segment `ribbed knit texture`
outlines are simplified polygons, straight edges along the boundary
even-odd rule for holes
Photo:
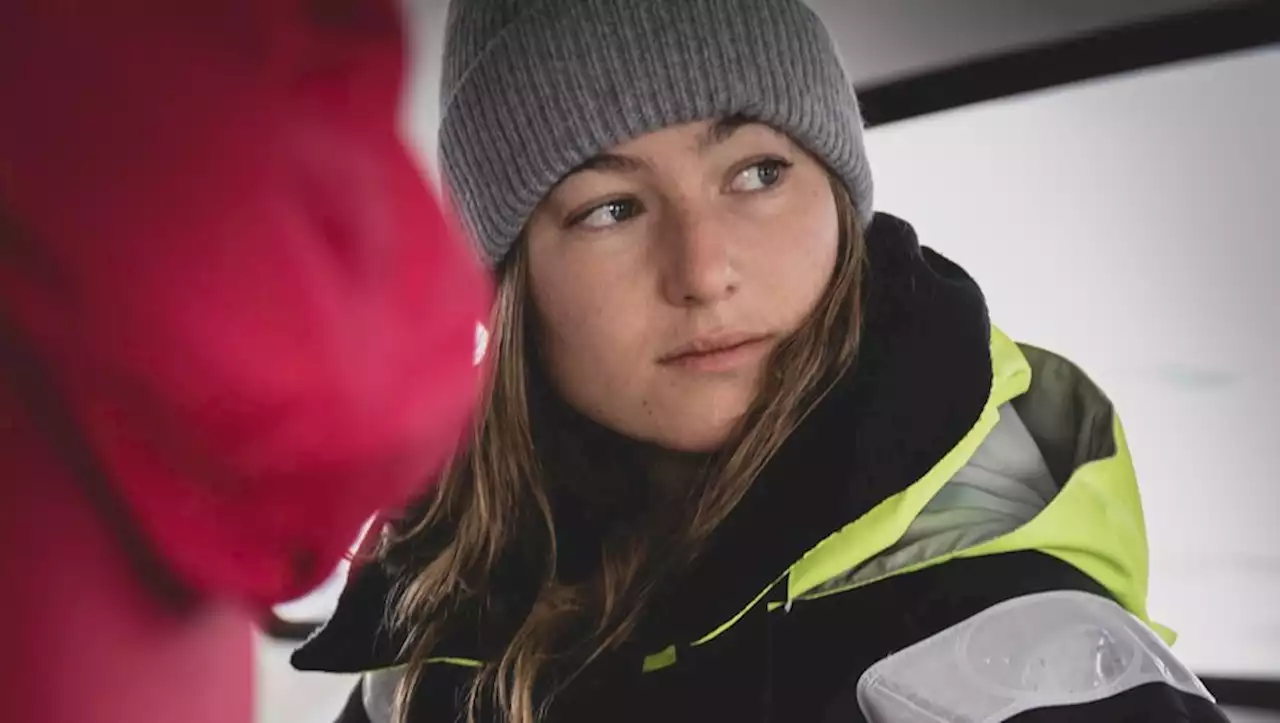
[[[631,138],[674,125],[741,114],[783,130],[824,162],[848,186],[864,229],[873,215],[873,184],[865,153],[857,101],[831,40],[817,16],[799,0],[453,0],[449,12],[441,97],[440,159],[446,188],[485,260],[494,266],[506,256],[536,205],[563,176],[589,158]]]

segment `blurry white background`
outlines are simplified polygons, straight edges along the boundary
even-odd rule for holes
[[[1126,424],[1142,484],[1152,551],[1152,614],[1182,634],[1176,650],[1198,672],[1215,675],[1280,677],[1280,517],[1276,454],[1280,421],[1280,311],[1274,286],[1280,258],[1280,48],[1272,47],[1019,96],[874,129],[867,140],[877,179],[877,207],[912,221],[924,242],[965,266],[985,288],[995,322],[1016,338],[1064,353],[1084,367],[1113,398]],[[337,676],[299,675],[287,669],[287,647],[261,641],[259,723],[328,723],[344,701],[352,682]],[[429,165],[437,115],[431,56],[423,56],[407,121]],[[322,618],[336,599],[339,578],[326,588],[280,612],[290,618]],[[419,43],[438,49],[438,25],[418,23]]]
[[[1280,479],[1275,470],[1280,417],[1280,170],[1280,49],[1273,48],[1044,92],[887,126],[870,133],[870,151],[878,185],[877,207],[910,219],[924,241],[964,265],[985,289],[994,321],[1016,338],[1062,352],[1081,365],[1111,395],[1126,425],[1146,506],[1152,554],[1152,614],[1181,631],[1180,655],[1201,672],[1280,675]]]

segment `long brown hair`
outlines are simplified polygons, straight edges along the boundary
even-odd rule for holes
[[[561,655],[568,629],[591,631],[579,671],[599,655],[620,645],[635,629],[643,609],[662,576],[690,562],[743,497],[761,470],[809,411],[853,363],[859,341],[865,245],[848,192],[841,183],[832,180],[839,215],[840,245],[836,266],[823,295],[802,326],[779,346],[770,360],[757,397],[723,451],[716,456],[683,513],[659,559],[654,535],[636,534],[605,544],[597,575],[572,585],[556,579],[555,522],[542,467],[534,448],[530,408],[530,360],[528,270],[523,244],[518,243],[502,272],[487,354],[487,390],[470,444],[447,468],[433,497],[396,526],[379,551],[384,560],[420,558],[414,550],[430,549],[430,557],[407,570],[389,614],[389,624],[406,633],[407,670],[397,695],[396,718],[403,721],[414,689],[453,609],[464,601],[485,604],[490,575],[500,559],[532,529],[540,531],[548,558],[531,607],[498,660],[485,662],[474,678],[467,704],[467,723],[475,723],[482,704],[497,711],[509,723],[536,723],[554,691],[538,694],[548,664]]]

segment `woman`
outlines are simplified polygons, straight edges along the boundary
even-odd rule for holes
[[[910,226],[875,209],[855,99],[820,21],[796,0],[580,0],[531,4],[459,0],[450,8],[440,151],[445,177],[474,239],[500,274],[484,418],[435,495],[391,525],[373,561],[355,572],[330,623],[294,656],[298,668],[366,673],[342,721],[874,721],[1222,721],[1209,694],[1169,651],[1145,615],[1146,551],[1141,512],[1123,434],[1107,399],[1077,368],[1048,352],[1016,345],[988,323],[982,294],[963,270],[918,245]]]

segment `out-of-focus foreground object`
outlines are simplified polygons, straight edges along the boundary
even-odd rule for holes
[[[252,720],[251,621],[273,603],[299,596],[326,578],[371,513],[411,498],[455,445],[469,420],[476,392],[475,329],[490,303],[486,276],[474,254],[455,238],[396,131],[404,64],[399,11],[391,2],[250,0],[90,3],[15,0],[0,9],[0,457],[3,602],[0,627],[7,663],[0,678],[0,720],[30,723],[237,723]]]

